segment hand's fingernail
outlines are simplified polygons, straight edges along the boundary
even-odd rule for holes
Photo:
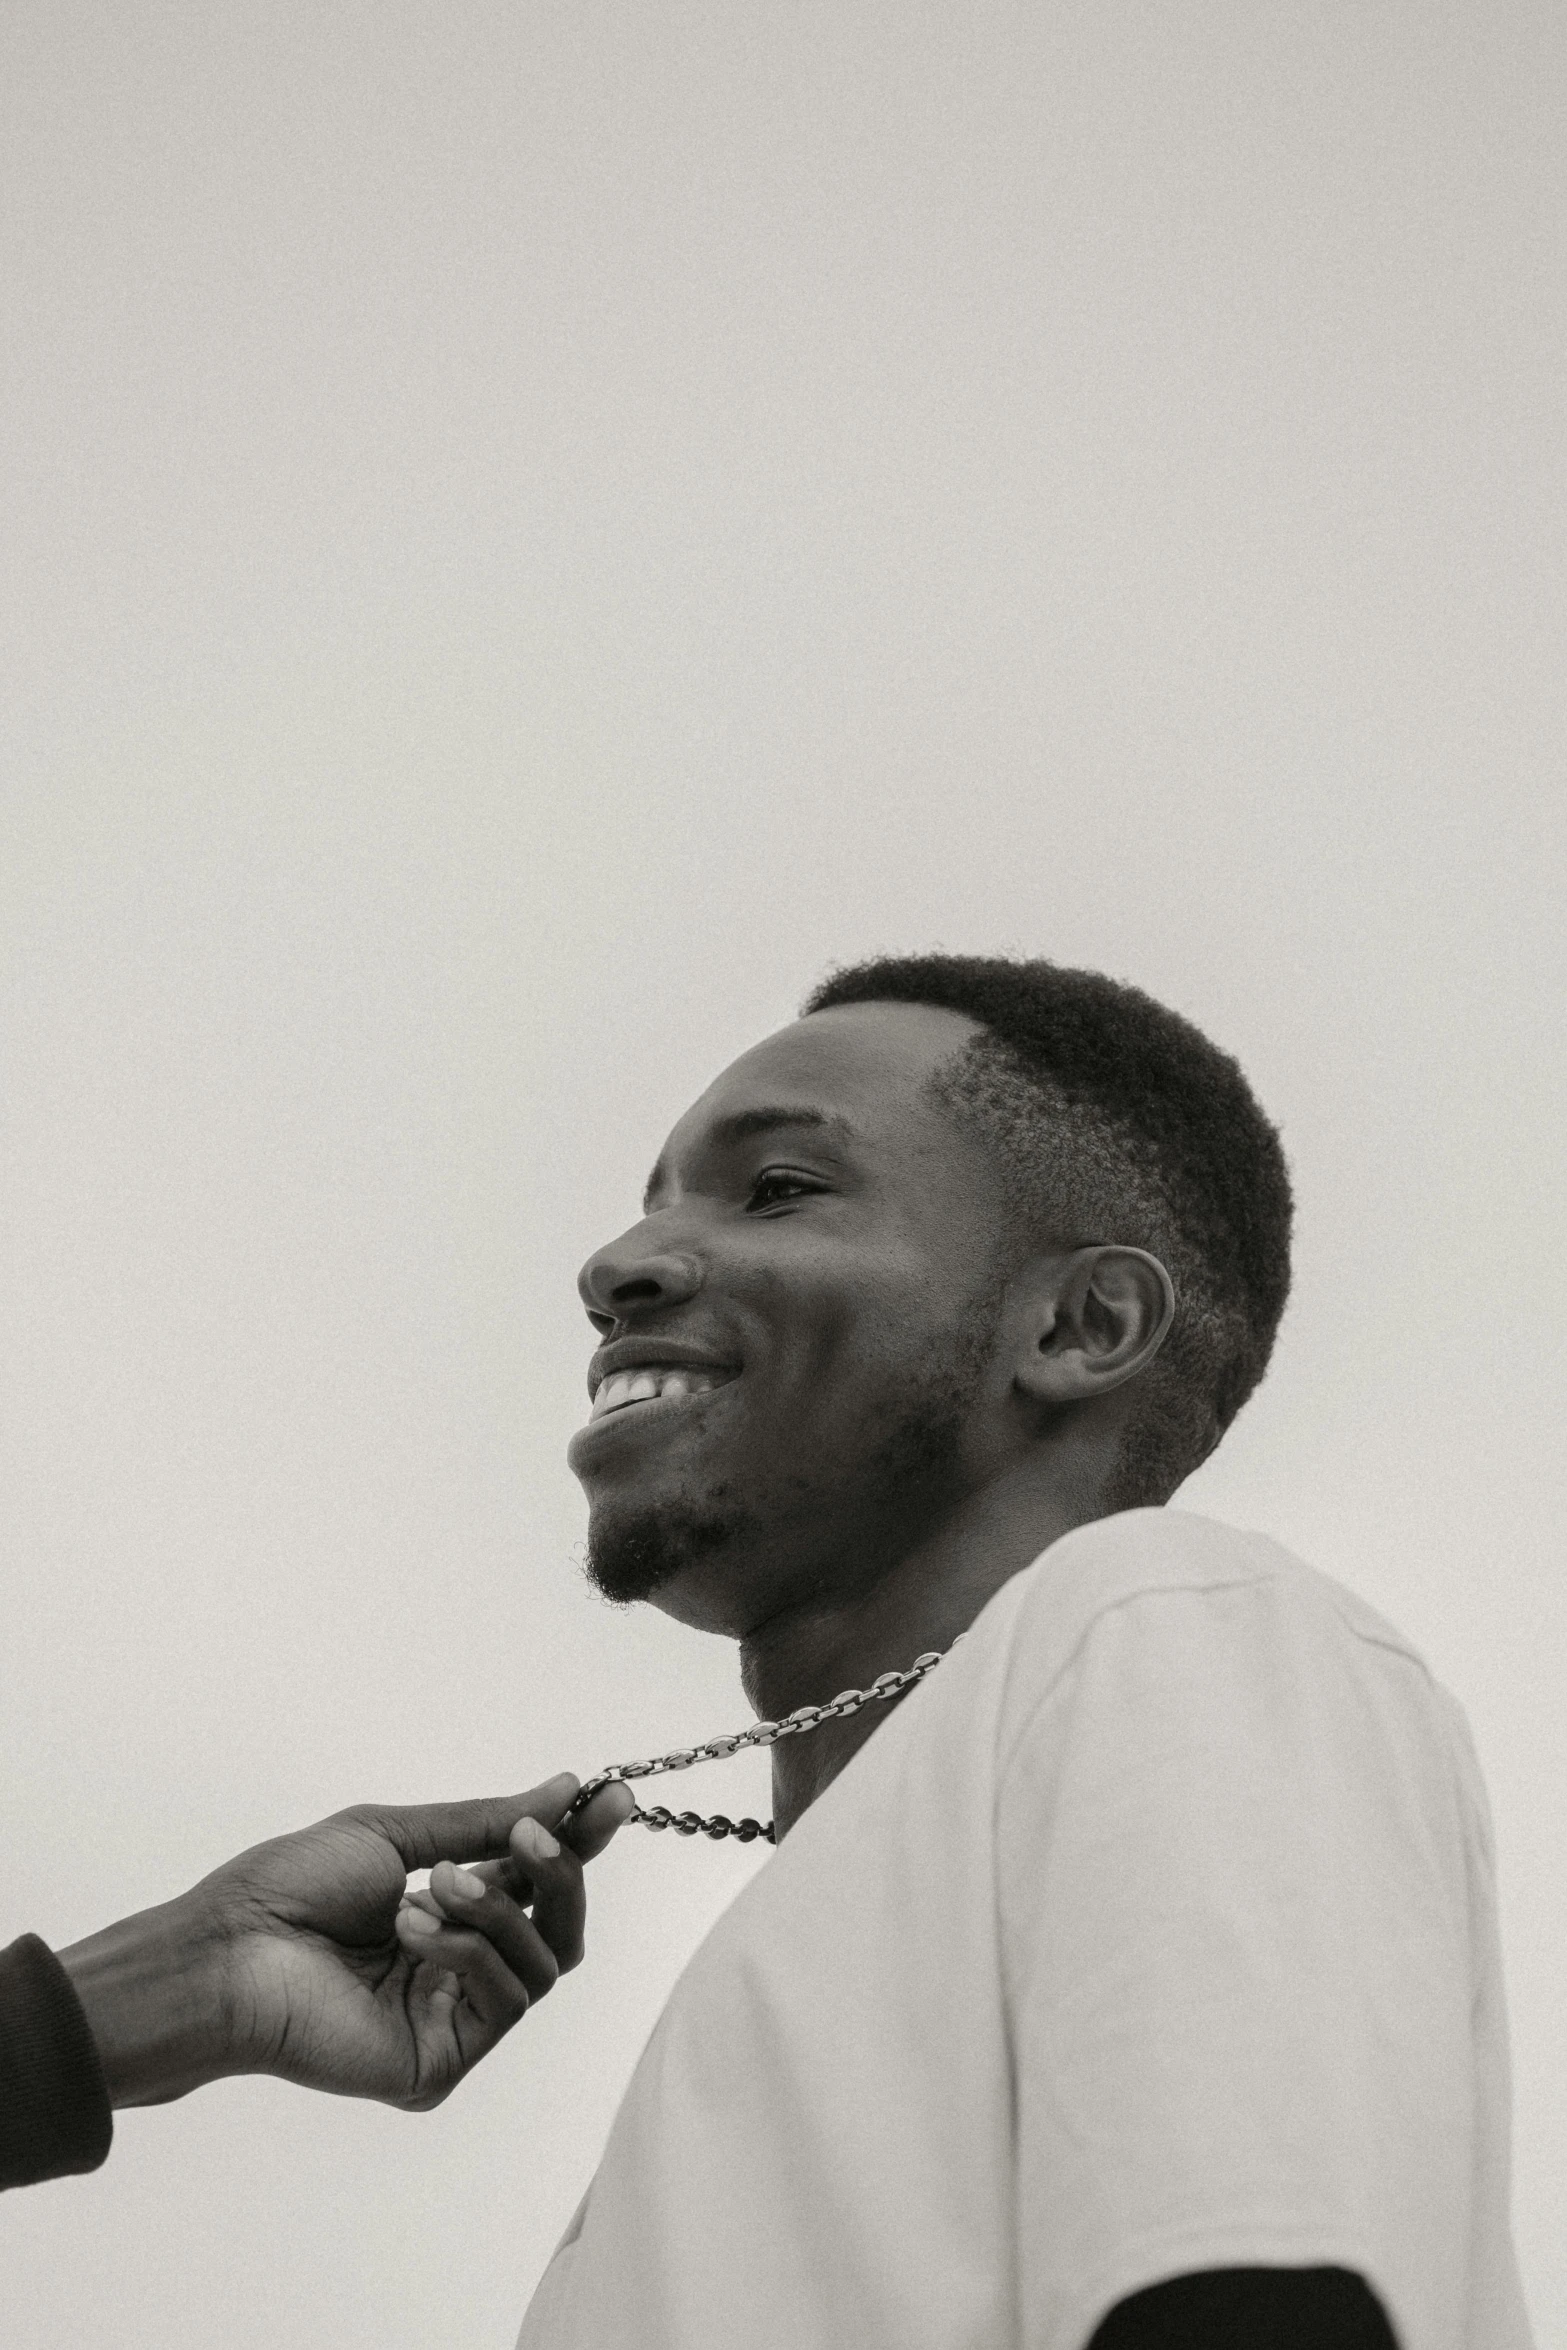
[[[438,1934],[441,1930],[440,1921],[423,1910],[411,1907],[403,1907],[398,1914],[398,1925],[420,1937]]]
[[[464,1900],[477,1901],[483,1898],[487,1889],[483,1881],[468,1871],[453,1864],[450,1870],[450,1890]]]
[[[520,1824],[520,1840],[528,1853],[534,1858],[547,1860],[558,1856],[561,1848],[559,1842],[535,1820],[526,1817]]]

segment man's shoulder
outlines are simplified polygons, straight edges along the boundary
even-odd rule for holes
[[[1178,1615],[1200,1614],[1218,1639],[1227,1625],[1264,1623],[1277,1638],[1308,1642],[1322,1651],[1374,1655],[1401,1678],[1408,1676],[1435,1689],[1427,1665],[1410,1639],[1351,1589],[1296,1556],[1272,1537],[1183,1510],[1161,1507],[1128,1511],[1090,1522],[1057,1539],[998,1593],[973,1627],[977,1642],[1003,1656],[1015,1694],[1028,1687],[1036,1695],[1072,1665],[1096,1630],[1113,1618],[1147,1625],[1152,1636]]]

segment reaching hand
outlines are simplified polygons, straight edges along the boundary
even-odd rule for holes
[[[555,1838],[579,1783],[564,1774],[519,1797],[416,1807],[359,1806],[237,1856],[179,1898],[60,1954],[88,2013],[116,2105],[162,2101],[219,2075],[254,2071],[420,2111],[436,2105],[583,1953],[583,1862],[599,1853],[632,1808],[625,1788],[608,1787]],[[406,1895],[406,1872],[434,1864],[429,1894]]]

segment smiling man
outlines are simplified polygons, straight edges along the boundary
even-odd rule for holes
[[[1268,1541],[1163,1506],[1220,1437],[1264,1371],[1288,1290],[1289,1186],[1279,1142],[1233,1061],[1137,990],[1044,963],[932,956],[840,972],[787,1028],[734,1062],[675,1126],[653,1172],[641,1220],[589,1259],[580,1286],[596,1333],[592,1416],[570,1451],[590,1504],[589,1569],[603,1591],[738,1641],[745,1693],[768,1723],[810,1708],[772,1747],[778,1852],[721,1919],[679,1982],[627,2092],[599,2171],[524,2320],[523,2350],[1305,2350],[1526,2350],[1529,2338],[1508,2230],[1508,2065],[1486,1801],[1463,1717],[1402,1636],[1349,1592]]]

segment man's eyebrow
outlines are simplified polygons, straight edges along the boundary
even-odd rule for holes
[[[809,1128],[829,1131],[842,1140],[854,1140],[856,1130],[842,1114],[807,1104],[773,1104],[733,1112],[714,1121],[705,1138],[709,1145],[722,1147],[756,1135],[791,1128]],[[643,1208],[645,1214],[655,1192],[667,1179],[667,1170],[661,1158],[652,1171],[644,1191]]]

